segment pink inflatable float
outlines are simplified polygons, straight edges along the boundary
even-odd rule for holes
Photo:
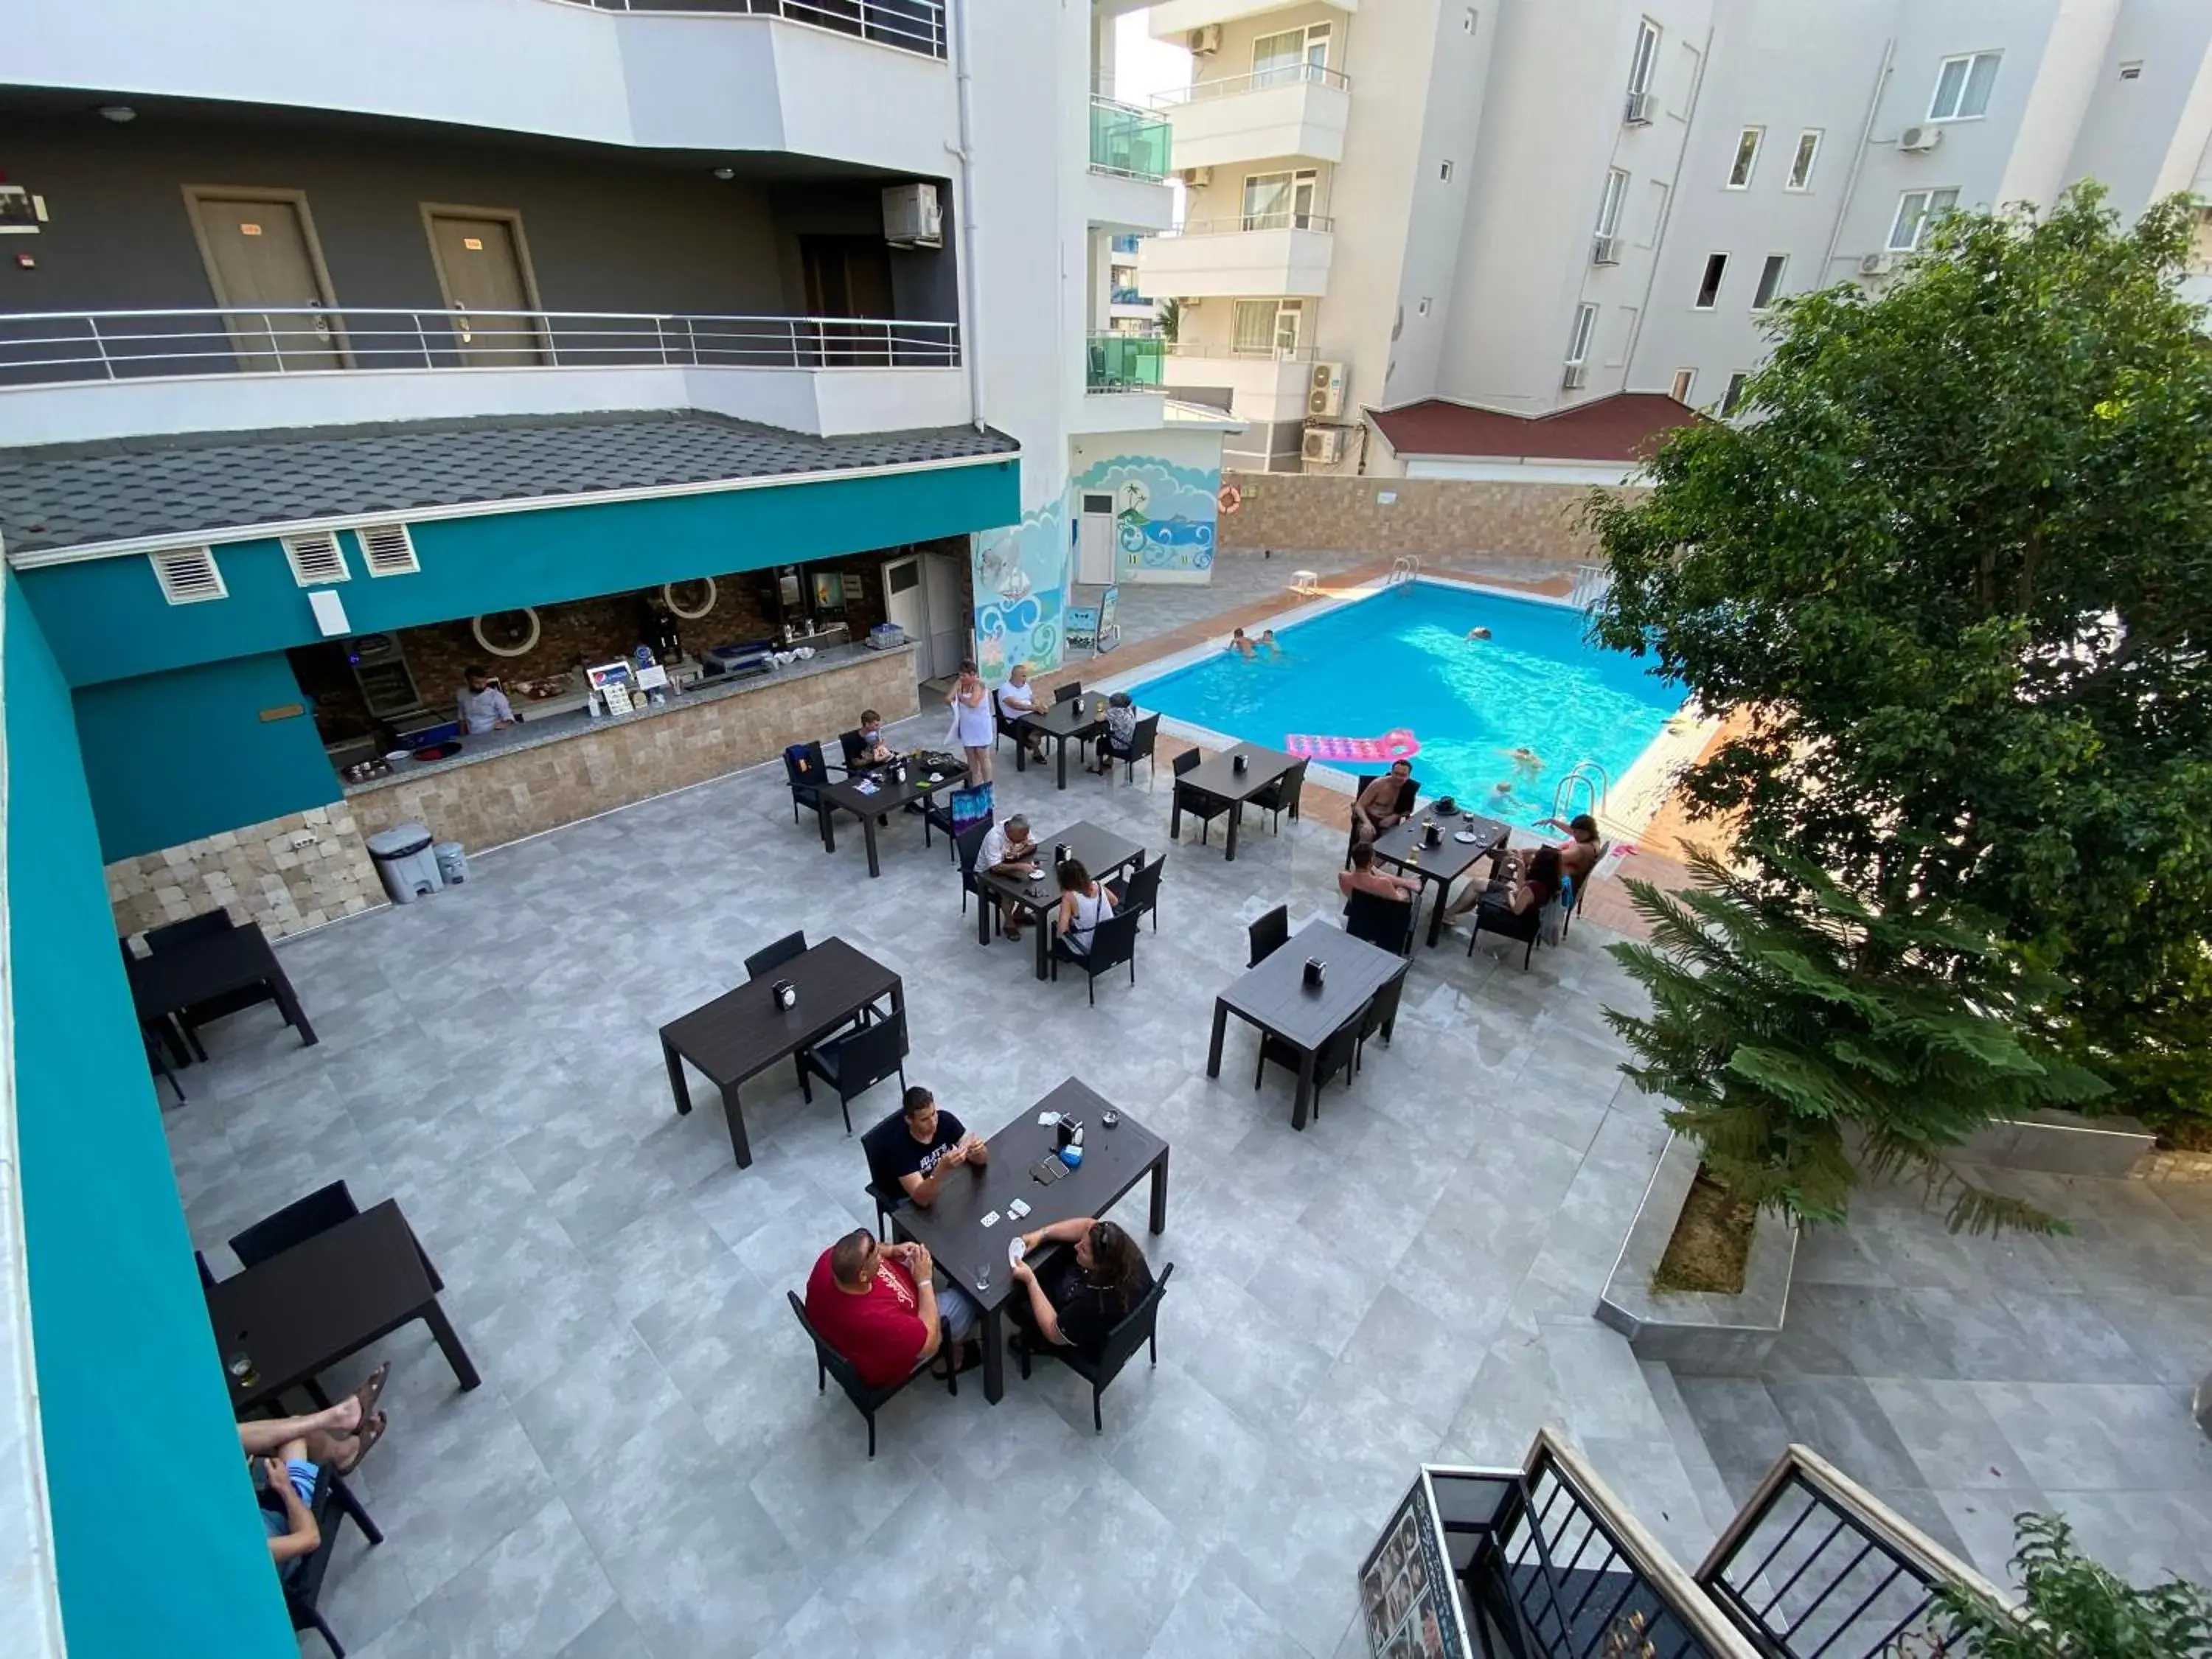
[[[1421,745],[1413,732],[1404,728],[1394,728],[1378,738],[1357,738],[1290,733],[1285,739],[1285,747],[1291,755],[1330,762],[1346,762],[1364,763],[1389,763],[1418,755]]]

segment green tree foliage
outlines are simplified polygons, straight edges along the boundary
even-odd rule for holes
[[[1642,1062],[1624,1068],[1641,1090],[1668,1097],[1668,1123],[1700,1143],[1706,1169],[1739,1198],[1808,1222],[1841,1221],[1858,1166],[1917,1174],[1948,1201],[1952,1230],[2012,1226],[2048,1231],[2060,1224],[2033,1206],[1974,1186],[1950,1168],[1944,1156],[1991,1117],[2080,1102],[2104,1086],[2022,1034],[2058,987],[2022,968],[1984,932],[1928,907],[1870,908],[1815,866],[1771,848],[1750,848],[1768,875],[1741,875],[1707,856],[1695,860],[1698,886],[1679,895],[1632,879],[1627,888],[1652,930],[1651,944],[1615,944],[1611,951],[1651,996],[1649,1017],[1606,1012]]]
[[[2058,1516],[2026,1514],[2017,1517],[2014,1568],[2021,1583],[2024,1603],[2017,1615],[1954,1585],[1939,1591],[1938,1604],[1948,1623],[1944,1650],[1984,1659],[2212,1659],[2212,1601],[2200,1588],[2178,1578],[2147,1589],[2138,1589],[2075,1551],[2070,1529]]]
[[[1735,815],[1747,837],[1802,853],[1880,904],[1965,904],[2069,987],[2057,1029],[2074,1050],[2117,1085],[2124,1109],[2212,1112],[2212,968],[2205,938],[2212,902],[2212,362],[2196,310],[2176,295],[2194,212],[2181,198],[2155,206],[2124,231],[2085,185],[2043,217],[1952,215],[1931,228],[1929,251],[1878,298],[1844,287],[1790,301],[1771,328],[1773,354],[1748,382],[1748,422],[1684,429],[1656,456],[1647,498],[1592,505],[1613,576],[1595,628],[1607,644],[1650,653],[1711,712],[1749,715],[1748,728],[1685,780],[1698,809]]]

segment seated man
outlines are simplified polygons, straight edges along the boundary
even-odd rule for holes
[[[1403,822],[1408,815],[1400,806],[1413,771],[1410,760],[1394,761],[1388,772],[1363,787],[1352,809],[1352,826],[1358,842],[1371,842],[1384,832]]]
[[[1043,740],[1033,732],[1018,726],[1021,717],[1038,712],[1034,689],[1030,684],[1027,663],[1017,663],[1012,666],[997,694],[1001,718],[1009,725],[1016,727],[1014,734],[1030,759],[1041,762],[1046,758]]]
[[[964,1294],[949,1283],[940,1291],[933,1280],[933,1263],[926,1248],[915,1243],[882,1246],[870,1231],[862,1227],[842,1237],[819,1257],[810,1273],[804,1300],[808,1322],[825,1342],[852,1364],[863,1382],[878,1389],[901,1381],[917,1365],[937,1355],[947,1337],[957,1347],[971,1340],[980,1323],[980,1312]]]
[[[1589,814],[1579,814],[1565,822],[1552,817],[1540,821],[1539,826],[1562,829],[1569,833],[1570,841],[1559,848],[1562,867],[1578,891],[1585,884],[1603,856],[1605,847],[1596,822]]]
[[[1001,823],[994,823],[982,841],[976,860],[978,869],[1022,882],[1031,880],[1040,874],[1039,849],[1030,836],[1026,817],[1018,813]],[[1010,902],[1001,904],[1002,927],[1006,939],[1018,942],[1021,937],[1022,908]]]
[[[1348,899],[1353,892],[1367,892],[1381,897],[1405,901],[1415,897],[1420,884],[1415,879],[1376,869],[1372,843],[1362,842],[1352,848],[1352,868],[1340,872],[1337,878],[1340,891]]]
[[[323,1463],[329,1463],[338,1474],[352,1474],[384,1432],[387,1419],[374,1407],[389,1376],[389,1364],[380,1364],[355,1393],[330,1407],[309,1416],[243,1421],[237,1425],[241,1449],[249,1457],[259,1457],[267,1489],[281,1499],[282,1513],[265,1507],[261,1510],[271,1557],[281,1571],[313,1553],[320,1545],[319,1528],[309,1507]]]
[[[979,1170],[989,1161],[987,1145],[967,1129],[957,1115],[938,1109],[933,1091],[921,1085],[910,1085],[902,1099],[908,1136],[888,1151],[884,1163],[915,1205],[928,1207],[954,1170],[966,1166]]]
[[[882,715],[874,708],[866,708],[861,712],[858,730],[861,745],[855,758],[859,763],[871,765],[889,763],[896,758],[896,754],[882,737]]]
[[[1097,745],[1097,764],[1088,769],[1101,775],[1109,774],[1115,761],[1127,757],[1133,743],[1138,712],[1132,698],[1125,692],[1116,691],[1109,696],[1105,718],[1106,732]]]

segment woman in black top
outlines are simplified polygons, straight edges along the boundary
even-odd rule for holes
[[[1067,1220],[1023,1235],[1024,1256],[1012,1270],[1026,1294],[1026,1310],[1017,1301],[1016,1317],[1048,1344],[1075,1347],[1095,1358],[1102,1350],[1109,1331],[1148,1293],[1154,1279],[1137,1243],[1117,1224],[1086,1217]],[[1027,1259],[1047,1243],[1073,1243],[1073,1253],[1048,1264],[1042,1282]]]

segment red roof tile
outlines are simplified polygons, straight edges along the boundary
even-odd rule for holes
[[[1393,409],[1368,411],[1399,455],[1509,458],[1632,463],[1643,459],[1667,431],[1705,418],[1667,393],[1620,392],[1534,417],[1431,398]]]

